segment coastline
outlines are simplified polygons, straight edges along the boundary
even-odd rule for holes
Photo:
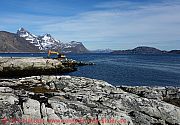
[[[87,125],[91,124],[98,125],[112,124],[117,125],[121,124],[126,125],[147,125],[156,124],[169,125],[173,124],[180,125],[180,87],[164,86],[154,87],[156,86],[114,86],[107,82],[100,80],[83,77],[70,76],[64,75],[52,75],[57,72],[59,73],[64,71],[69,72],[73,70],[61,70],[64,68],[72,68],[65,62],[55,59],[50,59],[33,57],[22,57],[18,58],[4,57],[0,59],[1,70],[0,87],[0,112],[2,113],[0,116],[0,124],[6,123],[10,124],[15,121],[18,124],[27,124],[27,119],[31,119],[28,124],[34,124],[35,120],[40,122],[38,124],[50,125],[49,124],[57,125],[64,124],[82,124]],[[83,63],[79,62],[79,65],[88,65],[88,63]],[[3,75],[7,75],[8,77],[2,78]],[[14,76],[18,77],[8,78],[9,76]]]
[[[24,76],[41,75],[47,75],[67,72],[71,72],[76,70],[75,65],[75,64],[70,65],[66,65],[62,62],[56,59],[41,58],[23,57],[8,58],[4,57],[6,58],[0,58],[0,77],[20,77]]]

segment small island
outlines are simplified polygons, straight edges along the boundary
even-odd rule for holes
[[[158,49],[153,47],[144,46],[140,46],[133,49],[125,50],[115,50],[110,53],[115,54],[145,54],[143,55],[152,54],[180,54],[180,50],[175,50],[167,51]]]
[[[15,57],[1,57],[0,60],[0,78],[5,77],[20,77],[24,76],[41,75],[60,74],[68,72],[76,71],[77,70],[77,66],[92,65],[94,65],[94,63],[88,62],[77,61],[75,60],[65,58],[60,60],[56,58],[49,58],[35,57],[37,58],[31,57],[19,57],[21,58]]]

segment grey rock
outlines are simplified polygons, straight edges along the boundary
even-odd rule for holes
[[[15,58],[0,58],[0,77],[12,77],[19,76],[17,77],[26,76],[44,74],[44,75],[49,74],[54,74],[58,72],[60,73],[64,72],[68,72],[73,71],[76,69],[72,66],[68,66],[64,65],[58,59],[54,59],[36,58],[17,58],[13,57]]]
[[[179,99],[179,88],[173,87],[129,87],[125,86],[121,87],[115,87],[101,80],[92,79],[83,77],[65,76],[33,76],[31,77],[27,77],[16,79],[1,79],[0,84],[0,105],[8,109],[12,109],[11,106],[16,106],[18,110],[13,109],[17,117],[23,118],[27,118],[29,117],[44,120],[42,124],[48,124],[57,125],[66,124],[75,125],[73,124],[86,125],[90,124],[99,125],[117,125],[121,124],[130,125],[148,125],[157,124],[168,125],[173,124],[180,125],[180,108],[174,105],[168,103],[163,100],[166,98],[175,99]],[[0,110],[4,115],[2,116],[6,116],[11,113],[9,110],[5,110],[0,108]],[[64,120],[70,120],[72,119],[76,120],[68,123]],[[14,83],[14,86],[11,84]],[[12,86],[5,86],[10,85]]]
[[[119,86],[121,87],[117,87],[123,89],[124,91],[138,95],[142,97],[144,97],[150,99],[155,99],[165,101],[172,104],[177,106],[180,107],[180,88],[178,87],[173,87],[169,86],[163,87],[156,87],[140,86],[142,87],[136,86]]]
[[[8,87],[0,87],[0,93],[12,93],[13,91],[14,90]]]
[[[39,101],[35,100],[29,98],[26,102],[23,102],[23,118],[28,118],[29,117],[38,119],[39,118],[40,119],[41,118],[40,109],[40,105]]]

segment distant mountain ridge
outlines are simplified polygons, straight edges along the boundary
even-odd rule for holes
[[[19,37],[17,34],[8,32],[6,31],[0,31],[0,52],[40,52],[39,48],[28,42],[23,38]]]
[[[95,50],[92,50],[91,53],[110,53],[114,50],[108,49],[99,49]]]
[[[0,52],[45,52],[49,50],[53,50],[65,53],[103,53],[122,54],[180,54],[180,50],[163,51],[153,47],[141,46],[137,47],[133,49],[125,50],[116,50],[114,51],[110,49],[100,49],[92,51],[90,51],[80,42],[72,41],[68,43],[64,43],[59,40],[57,40],[54,38],[49,34],[39,35],[37,36],[31,33],[23,28],[19,28],[21,29],[17,30],[17,33],[12,33],[5,31],[0,31]]]
[[[180,54],[180,50],[172,50],[167,53],[176,54]]]
[[[115,54],[180,54],[180,50],[176,50],[166,51],[162,50],[152,47],[142,46],[140,46],[133,49],[125,50],[116,50],[110,53]]]
[[[39,48],[39,50],[45,51],[50,50],[60,51],[64,53],[86,53],[90,51],[80,42],[72,41],[68,43],[64,43],[59,40],[57,40],[50,35],[51,34],[46,34],[41,36],[37,36],[31,33],[25,29],[23,28],[19,28],[21,29],[17,30],[17,34],[18,36],[23,38],[27,40],[30,43]]]

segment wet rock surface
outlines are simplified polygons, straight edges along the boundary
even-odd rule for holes
[[[20,119],[24,120],[29,118],[33,119],[37,119],[40,121],[31,121],[31,125],[35,122],[38,124],[45,124],[57,125],[67,124],[71,125],[75,124],[84,125],[88,124],[97,125],[180,125],[180,107],[170,104],[166,102],[157,93],[157,99],[154,95],[149,95],[143,96],[134,90],[136,92],[125,92],[124,90],[128,89],[113,86],[104,81],[86,78],[82,77],[66,76],[30,76],[32,77],[27,77],[15,79],[0,79],[0,124],[2,124],[5,122],[8,124],[12,124],[11,118]],[[20,122],[24,124],[25,120]],[[17,122],[13,122],[13,124],[17,124]],[[155,93],[156,90],[151,90]]]

